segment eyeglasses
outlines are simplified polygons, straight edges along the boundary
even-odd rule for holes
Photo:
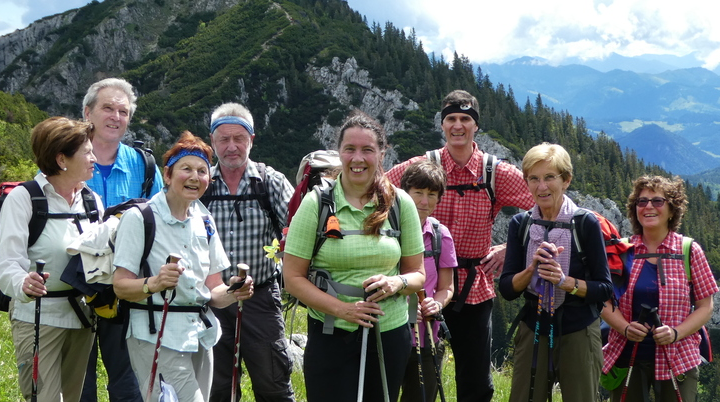
[[[660,197],[656,197],[651,199],[645,198],[640,198],[636,200],[635,204],[639,207],[645,207],[650,203],[651,203],[653,207],[658,208],[664,207],[663,206],[667,200],[668,199]]]
[[[550,184],[554,182],[559,178],[561,177],[561,174],[557,174],[555,175],[551,174],[547,174],[541,179],[540,177],[534,176],[528,176],[527,180],[529,184],[536,185],[540,183],[541,181],[547,184]]]

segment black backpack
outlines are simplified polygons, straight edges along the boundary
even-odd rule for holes
[[[32,215],[28,225],[29,230],[28,243],[28,248],[32,246],[38,240],[44,229],[48,219],[73,219],[81,233],[80,221],[88,219],[92,222],[97,222],[99,219],[99,212],[97,206],[96,200],[91,190],[85,187],[81,191],[85,213],[49,213],[47,199],[38,182],[34,180],[20,183],[17,185],[25,187],[31,197],[32,209]],[[76,313],[81,312],[74,298],[80,293],[76,292],[69,293],[65,296],[65,292],[49,292],[47,296],[54,297],[68,297]],[[0,311],[8,311],[11,298],[0,291]],[[3,193],[0,199],[0,209],[7,195],[4,190],[8,185],[3,183]],[[84,315],[83,313],[81,320],[83,322]],[[87,324],[86,318],[83,324]],[[82,315],[78,313],[78,318]]]

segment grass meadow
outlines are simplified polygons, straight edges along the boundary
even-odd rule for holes
[[[3,312],[0,315],[0,401],[22,401],[18,385],[17,378],[16,362],[12,340],[9,319],[7,313]],[[443,384],[447,401],[455,401],[455,387],[453,375],[454,371],[454,361],[451,349],[447,346],[443,367]],[[494,371],[494,378],[496,391],[493,400],[498,402],[509,400],[511,372],[503,368]],[[295,370],[292,375],[292,380],[297,402],[307,402],[302,372]],[[105,371],[99,361],[98,368],[98,402],[108,402],[109,398],[106,390],[107,378]],[[247,376],[243,376],[242,383],[243,402],[252,402],[256,400],[252,394],[250,381]],[[294,333],[306,333],[306,325],[304,317],[304,311],[298,311],[294,326]],[[557,389],[554,396],[554,400],[561,400]]]

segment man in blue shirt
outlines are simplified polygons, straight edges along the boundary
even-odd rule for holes
[[[83,118],[94,124],[94,138],[92,142],[97,161],[93,178],[86,183],[92,190],[99,194],[105,207],[112,206],[133,198],[149,197],[160,191],[163,185],[162,176],[159,169],[155,167],[154,181],[149,194],[143,193],[143,184],[146,179],[146,169],[144,157],[134,149],[120,142],[125,134],[129,122],[136,108],[136,97],[130,84],[125,79],[109,78],[97,82],[90,86],[83,100]],[[131,367],[127,350],[124,345],[122,320],[117,317],[109,320],[98,316],[96,340],[89,360],[81,402],[97,402],[97,348],[99,344],[108,377],[108,391],[111,402],[120,401],[133,401],[142,402],[141,391]]]

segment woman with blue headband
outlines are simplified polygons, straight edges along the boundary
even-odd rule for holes
[[[163,156],[165,189],[147,202],[154,216],[155,238],[147,260],[150,274],[145,276],[141,261],[141,252],[144,248],[144,220],[139,208],[132,208],[123,215],[117,230],[114,283],[114,289],[119,298],[130,302],[127,342],[132,366],[144,396],[151,383],[159,384],[152,369],[158,332],[163,332],[157,366],[165,381],[173,386],[180,401],[205,401],[209,399],[212,374],[212,348],[220,337],[219,325],[208,305],[221,308],[251,297],[253,292],[252,279],[248,276],[243,286],[232,291],[222,281],[221,272],[230,265],[219,237],[215,233],[215,222],[203,205],[197,201],[209,185],[212,148],[199,138],[186,131],[175,145]],[[153,321],[159,329],[163,318],[162,309],[165,297],[170,300],[164,331],[152,331],[149,310],[153,310]],[[153,387],[152,400],[157,400],[160,385]],[[177,255],[179,262],[168,262],[170,254]],[[231,285],[243,279],[233,276],[229,281]]]

